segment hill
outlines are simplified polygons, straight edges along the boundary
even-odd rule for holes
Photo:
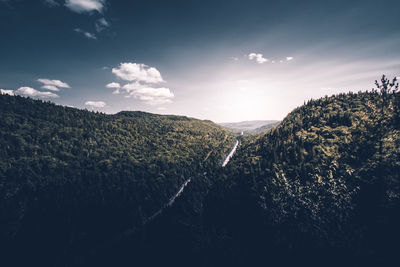
[[[274,127],[279,124],[279,121],[273,120],[255,120],[253,121],[244,121],[240,122],[224,123],[219,123],[219,125],[229,128],[236,131],[251,132],[262,132],[270,129]]]
[[[273,122],[269,123],[257,128],[250,131],[248,132],[251,133],[264,133],[274,128],[280,124],[280,121],[275,121],[277,122]]]
[[[219,231],[226,233],[224,238],[216,237],[212,244],[224,244],[218,250],[229,254],[233,265],[270,263],[282,266],[304,265],[313,266],[367,266],[390,265],[397,260],[396,244],[400,238],[400,140],[400,96],[396,86],[390,86],[388,81],[378,91],[343,94],[309,101],[289,114],[279,126],[266,133],[255,136],[245,136],[236,156],[230,164],[231,180],[215,187],[215,191],[210,194],[209,216],[214,225],[220,225]]]
[[[262,266],[389,266],[397,261],[400,218],[400,97],[397,84],[383,77],[377,91],[342,94],[310,101],[292,111],[279,125],[266,132],[242,136],[236,153],[226,167],[221,167],[221,160],[229,151],[236,139],[235,134],[211,122],[176,116],[164,116],[140,112],[124,112],[108,115],[69,108],[24,98],[0,95],[0,157],[0,244],[8,260],[16,266],[36,265],[45,266]],[[146,220],[169,201],[177,191],[183,194],[154,220]]]
[[[400,96],[397,90],[389,91],[378,91],[342,94],[310,101],[290,113],[279,126],[266,133],[245,135],[233,159],[221,173],[215,172],[218,177],[196,209],[192,211],[191,196],[196,193],[189,189],[173,208],[146,229],[147,235],[139,249],[145,263],[154,266],[165,264],[204,266],[367,266],[391,265],[397,261],[397,243],[400,238],[399,222],[400,200]],[[114,252],[112,259],[121,259],[121,263],[130,261],[129,253]]]
[[[43,265],[50,265],[58,260],[65,263],[74,259],[63,252],[73,253],[88,252],[94,245],[110,239],[126,230],[139,227],[172,196],[187,179],[192,178],[194,186],[199,184],[203,187],[198,190],[197,197],[201,198],[202,192],[214,181],[212,174],[234,142],[235,136],[214,123],[177,116],[165,116],[141,112],[123,112],[113,115],[109,115],[55,105],[51,103],[14,96],[0,95],[0,244],[14,262],[28,260]],[[206,178],[203,173],[210,173]],[[26,257],[18,257],[19,253]]]

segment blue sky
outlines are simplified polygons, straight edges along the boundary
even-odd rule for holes
[[[189,1],[57,0],[0,0],[0,89],[4,92],[49,100],[59,104],[111,113],[123,110],[138,110],[166,114],[178,114],[220,122],[263,119],[282,119],[286,114],[306,100],[336,93],[372,89],[374,80],[385,74],[391,77],[400,75],[400,1],[341,0],[331,1],[259,1],[255,0],[241,1]]]

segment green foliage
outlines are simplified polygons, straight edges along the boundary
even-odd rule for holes
[[[80,243],[90,245],[95,240],[111,238],[125,230],[140,226],[144,220],[163,205],[190,176],[193,180],[202,179],[205,184],[212,184],[213,173],[235,140],[234,135],[214,123],[180,116],[164,116],[141,112],[123,112],[113,115],[91,112],[17,96],[0,95],[0,240],[26,238],[25,232],[35,233],[35,229],[40,229],[37,238],[43,238],[43,244],[54,242],[53,246],[61,251],[72,242],[74,246]],[[205,171],[211,174],[206,177],[202,176]]]
[[[400,116],[400,94],[396,80],[389,81],[384,75],[371,92],[347,93],[309,101],[294,110],[277,126],[267,132],[242,136],[237,152],[226,168],[220,168],[221,161],[235,141],[235,135],[212,123],[179,116],[164,116],[140,112],[123,112],[113,115],[89,112],[24,98],[0,95],[0,245],[5,244],[8,250],[46,256],[37,261],[40,265],[79,266],[122,266],[128,263],[150,266],[181,264],[195,266],[244,266],[279,265],[336,266],[385,265],[397,257],[397,243],[400,238]],[[190,176],[191,182],[174,205],[152,222],[144,225],[143,221],[164,204]],[[118,240],[102,250],[97,243],[105,244],[128,229],[132,235],[125,241]],[[89,258],[89,251],[94,251],[90,264],[75,261]],[[40,246],[34,246],[40,238]]]
[[[273,248],[284,246],[288,255],[301,251],[305,257],[313,257],[311,251],[320,251],[323,258],[327,253],[349,253],[353,255],[360,253],[367,264],[384,258],[388,262],[395,257],[392,246],[400,234],[398,229],[400,205],[400,133],[398,125],[398,105],[400,98],[395,79],[391,83],[383,76],[381,85],[377,84],[378,89],[371,92],[342,94],[309,101],[289,114],[280,125],[267,133],[245,137],[235,159],[230,163],[232,175],[231,183],[222,189],[228,197],[218,199],[218,203],[231,203],[244,192],[248,192],[246,198],[251,200],[241,209],[252,210],[260,216],[256,219],[265,222],[257,229],[258,234],[267,231],[264,237]],[[237,206],[222,216],[228,230],[241,215],[236,214]],[[241,229],[254,228],[254,221],[241,223]],[[231,243],[241,244],[237,239]],[[270,254],[280,255],[279,251]],[[258,250],[252,246],[251,251]],[[344,256],[336,259],[344,260]],[[252,254],[255,258],[261,256]]]

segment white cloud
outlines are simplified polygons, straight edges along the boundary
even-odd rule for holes
[[[70,88],[70,86],[66,83],[59,80],[42,79],[38,79],[36,80],[44,85],[40,87],[43,89],[44,89],[52,91],[59,91],[59,88]]]
[[[150,105],[157,105],[171,103],[174,95],[169,88],[163,87],[156,87],[155,84],[165,82],[160,73],[156,68],[148,66],[144,64],[132,63],[121,63],[119,67],[111,69],[112,71],[117,77],[131,82],[122,86],[118,83],[112,82],[105,86],[109,88],[115,88],[113,94],[124,94],[126,98],[132,97]]]
[[[118,68],[113,68],[111,72],[121,79],[128,81],[137,81],[147,83],[159,83],[164,81],[160,73],[156,68],[148,66],[144,64],[130,63],[121,63]]]
[[[263,54],[259,53],[251,53],[248,55],[248,59],[251,60],[255,60],[257,63],[262,64],[269,61],[268,59],[263,57]]]
[[[56,98],[60,97],[58,95],[51,92],[45,92],[39,91],[33,88],[29,87],[20,87],[19,89],[15,91],[16,93],[32,97],[47,98]]]
[[[53,85],[45,85],[40,87],[43,89],[46,89],[52,91],[59,91],[59,88]]]
[[[112,82],[108,84],[107,83],[106,88],[111,88],[115,89],[112,94],[120,94],[120,88],[121,88],[120,84],[115,82]]]
[[[96,39],[97,39],[96,35],[92,33],[88,32],[85,31],[79,28],[77,28],[73,30],[75,31],[75,32],[83,34],[86,38],[95,40]]]
[[[286,61],[290,61],[294,59],[294,57],[288,56],[287,58],[286,56]]]
[[[115,82],[112,82],[108,84],[107,83],[106,88],[112,88],[116,89],[121,88],[120,84]]]
[[[14,95],[14,91],[12,90],[10,90],[0,89],[0,94],[3,94]]]
[[[163,88],[165,87],[160,88],[144,87],[132,91],[130,92],[130,96],[132,96],[150,105],[158,105],[162,104],[171,103],[174,96],[174,95],[170,90],[169,88]]]
[[[130,83],[123,86],[122,89],[123,89],[127,92],[129,93],[135,90],[140,89],[145,87],[147,86],[142,85],[138,82],[133,82],[135,83]]]
[[[86,12],[97,11],[101,13],[104,8],[105,2],[105,0],[66,0],[65,6],[69,8],[71,10],[78,13],[82,13]]]
[[[102,19],[97,20],[95,24],[96,30],[97,32],[101,32],[102,31],[106,28],[110,26],[109,22],[104,18],[100,18]]]
[[[86,105],[91,107],[102,108],[106,106],[106,103],[102,101],[86,101],[85,104]]]
[[[145,87],[133,91],[131,94],[140,97],[144,96],[149,97],[153,97],[158,98],[156,97],[163,98],[172,98],[175,96],[174,95],[170,90],[169,88],[163,88],[165,87],[157,88]]]
[[[50,85],[62,88],[70,88],[70,85],[69,87],[68,83],[63,82],[59,80],[42,79],[37,79],[37,81],[45,85]]]
[[[155,88],[147,85],[143,85],[137,82],[133,83],[127,84],[121,88],[128,94],[126,97],[133,97],[142,101],[150,105],[158,105],[172,102],[172,98],[174,98],[174,94],[171,92],[169,88],[162,87],[160,88]]]

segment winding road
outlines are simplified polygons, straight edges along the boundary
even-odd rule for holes
[[[143,224],[146,224],[150,222],[160,215],[165,209],[173,205],[176,199],[177,198],[182,194],[186,186],[191,182],[191,178],[188,178],[182,185],[177,192],[177,193],[172,196],[167,203],[166,203],[157,211],[152,215],[145,220]],[[227,155],[222,164],[222,167],[225,167],[229,162],[235,153],[240,142],[238,137],[236,140],[235,144],[229,154]],[[244,135],[242,131],[241,136]]]
[[[191,177],[184,182],[176,193],[157,211],[152,215],[143,221],[143,226],[147,224],[155,219],[167,208],[173,205],[175,201],[183,192],[186,187],[191,181]],[[138,228],[134,226],[133,227],[128,229],[121,234],[115,237],[111,242],[113,244],[117,242],[122,239],[126,238],[132,235],[136,232]],[[240,143],[240,137],[237,137],[235,144],[229,154],[227,155],[222,164],[222,168],[224,168],[229,162],[235,153]],[[241,135],[242,137],[243,133],[242,131]],[[207,157],[208,158],[209,154]]]
[[[228,164],[230,160],[233,156],[235,153],[240,142],[238,137],[233,148],[232,149],[225,159],[222,164],[222,167],[224,167]],[[241,136],[243,136],[243,132],[241,132]]]
[[[222,165],[222,167],[225,167],[229,162],[232,157],[236,151],[237,148],[239,144],[239,140],[236,140],[236,142],[234,146],[223,162]]]
[[[181,195],[187,185],[190,183],[191,179],[192,178],[190,178],[186,180],[180,188],[175,195],[172,196],[168,202],[163,205],[160,209],[151,216],[147,218],[144,223],[145,224],[153,220],[163,212],[165,208],[172,206],[176,199],[178,197]]]

